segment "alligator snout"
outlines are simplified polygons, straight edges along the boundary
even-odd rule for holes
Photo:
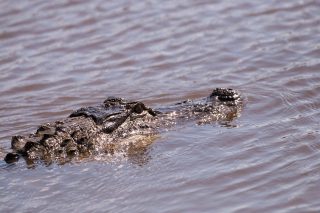
[[[217,88],[213,90],[213,91],[210,95],[211,98],[216,96],[220,101],[234,101],[240,98],[240,96],[235,90],[228,88]]]

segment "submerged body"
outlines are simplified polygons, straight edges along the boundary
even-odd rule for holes
[[[11,144],[15,152],[7,154],[5,158],[7,163],[13,162],[17,160],[22,156],[26,158],[35,159],[47,159],[52,160],[70,155],[74,155],[80,153],[87,153],[98,152],[102,150],[110,149],[122,139],[135,135],[150,134],[171,130],[194,120],[199,124],[221,119],[219,118],[234,116],[241,109],[244,104],[244,99],[240,94],[231,89],[217,88],[206,99],[199,101],[192,101],[188,100],[177,104],[174,106],[163,109],[154,110],[146,106],[140,102],[128,102],[122,98],[110,97],[101,104],[94,106],[79,109],[72,113],[68,118],[57,121],[53,124],[49,124],[39,126],[36,133],[32,134],[28,137],[22,136],[13,136]]]

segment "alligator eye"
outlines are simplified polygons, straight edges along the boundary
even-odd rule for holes
[[[143,109],[140,104],[139,104],[135,106],[134,111],[139,114],[143,112]]]

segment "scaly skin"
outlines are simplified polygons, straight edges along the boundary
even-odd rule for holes
[[[199,101],[193,101],[187,100],[165,109],[159,109],[155,111],[140,102],[128,102],[122,98],[109,97],[103,104],[79,109],[74,112],[67,118],[55,122],[55,124],[48,124],[39,126],[36,133],[32,134],[28,137],[16,135],[12,137],[12,148],[16,151],[7,155],[4,160],[8,163],[16,161],[22,156],[31,159],[47,159],[51,160],[81,153],[97,153],[103,150],[110,149],[116,144],[123,139],[134,135],[151,134],[174,129],[184,125],[192,121],[199,124],[219,120],[220,118],[234,116],[244,105],[244,100],[238,93],[231,89],[217,88],[206,99]]]

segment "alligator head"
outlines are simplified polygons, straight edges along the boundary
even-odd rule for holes
[[[48,124],[39,126],[36,132],[28,137],[22,136],[13,136],[11,144],[15,152],[7,155],[5,159],[8,162],[17,160],[21,155],[29,159],[43,159],[47,157],[50,159],[63,157],[69,154],[93,152],[101,150],[108,149],[121,140],[136,135],[143,135],[161,132],[171,130],[183,125],[191,122],[204,123],[209,123],[231,115],[235,115],[239,109],[240,110],[244,103],[244,99],[235,91],[231,89],[218,88],[213,90],[208,98],[196,101],[185,101],[171,107],[160,109],[156,112],[141,102],[129,102],[122,98],[114,97],[109,97],[103,104],[82,108],[73,112],[69,117],[55,122],[55,124]]]
[[[156,116],[156,112],[155,112],[150,108],[145,105],[141,102],[128,102],[123,98],[116,97],[110,96],[106,101],[105,99],[104,104],[79,109],[72,113],[69,117],[77,117],[81,116],[88,117],[92,118],[96,125],[100,126],[102,131],[106,133],[111,133],[116,129],[128,119],[133,120],[137,118]]]

